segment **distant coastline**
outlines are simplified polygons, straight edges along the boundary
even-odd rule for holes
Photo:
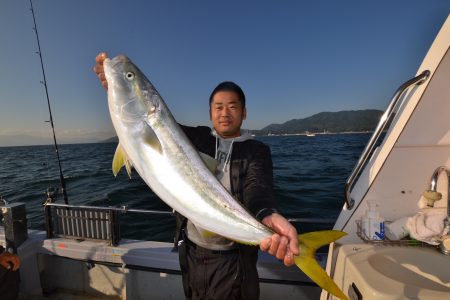
[[[379,110],[374,110],[368,109],[366,110],[330,112],[322,112],[303,119],[293,119],[281,124],[271,124],[259,130],[249,130],[253,136],[291,136],[295,135],[304,136],[311,136],[325,134],[348,134],[373,132],[383,112]],[[19,135],[14,135],[6,136],[0,136],[0,147],[26,146],[31,145],[53,145],[53,140],[49,137],[42,137]],[[117,135],[107,139],[89,137],[76,139],[60,138],[57,135],[58,144],[110,143],[118,142]]]
[[[321,132],[314,133],[314,136],[319,135],[332,135],[351,134],[362,134],[373,133],[373,129],[372,131],[356,131],[336,132],[331,132],[319,133]],[[275,137],[280,136],[307,136],[310,134],[306,133],[284,133],[282,134],[277,134],[257,135],[254,136],[273,136]]]
[[[356,131],[336,132],[319,132],[313,134],[315,135],[330,135],[351,134],[362,134],[373,133],[373,129],[372,131]],[[268,136],[272,137],[289,136],[308,136],[308,134],[306,133],[284,133],[274,134],[271,133],[267,134],[253,134],[254,136],[259,137]],[[119,141],[117,136],[115,136],[108,139],[102,141],[99,143],[118,143]],[[249,131],[252,132],[252,130]]]

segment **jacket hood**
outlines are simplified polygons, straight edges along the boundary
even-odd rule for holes
[[[237,137],[231,138],[224,138],[219,135],[214,128],[211,131],[211,135],[212,135],[218,139],[225,141],[242,142],[251,139],[253,139],[253,137],[250,132],[251,131],[245,130],[241,130],[241,135]]]

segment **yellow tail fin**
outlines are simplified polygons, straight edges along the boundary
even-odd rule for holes
[[[295,264],[310,278],[319,286],[330,293],[341,299],[348,299],[348,298],[322,268],[315,259],[315,253],[317,249],[332,242],[333,242],[347,234],[345,232],[333,230],[327,230],[323,231],[319,231],[298,235],[299,245],[299,255],[295,259]]]

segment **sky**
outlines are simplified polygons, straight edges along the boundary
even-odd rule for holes
[[[125,54],[147,75],[163,97],[178,122],[188,125],[210,125],[208,99],[211,92],[218,83],[229,79],[240,85],[246,94],[248,115],[243,127],[249,129],[260,129],[270,124],[307,117],[320,112],[368,109],[385,109],[395,91],[401,84],[414,76],[440,28],[450,13],[450,0],[387,0],[367,1],[353,0],[265,1],[163,0],[155,1],[77,0],[34,0],[33,2],[57,139],[62,142],[82,142],[108,138],[115,135],[108,112],[106,94],[92,70],[97,54],[103,50],[111,56]],[[42,75],[29,0],[1,0],[0,10],[0,146],[47,143],[51,137],[48,110]]]

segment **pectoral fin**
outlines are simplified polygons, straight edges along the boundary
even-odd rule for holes
[[[119,144],[116,149],[112,164],[112,170],[115,177],[123,166],[125,166],[128,175],[131,179],[131,176],[132,164],[130,160],[128,160],[127,156],[121,144]]]
[[[163,152],[161,143],[156,134],[147,121],[147,126],[145,126],[143,134],[144,134],[144,140],[146,144],[147,144],[154,150],[161,154]]]
[[[296,265],[310,278],[323,289],[341,299],[349,299],[340,289],[333,280],[322,268],[315,259],[315,252],[320,247],[328,244],[346,235],[345,232],[333,230],[326,230],[324,231],[320,231],[303,234],[298,236],[299,244],[299,256],[294,258]]]

